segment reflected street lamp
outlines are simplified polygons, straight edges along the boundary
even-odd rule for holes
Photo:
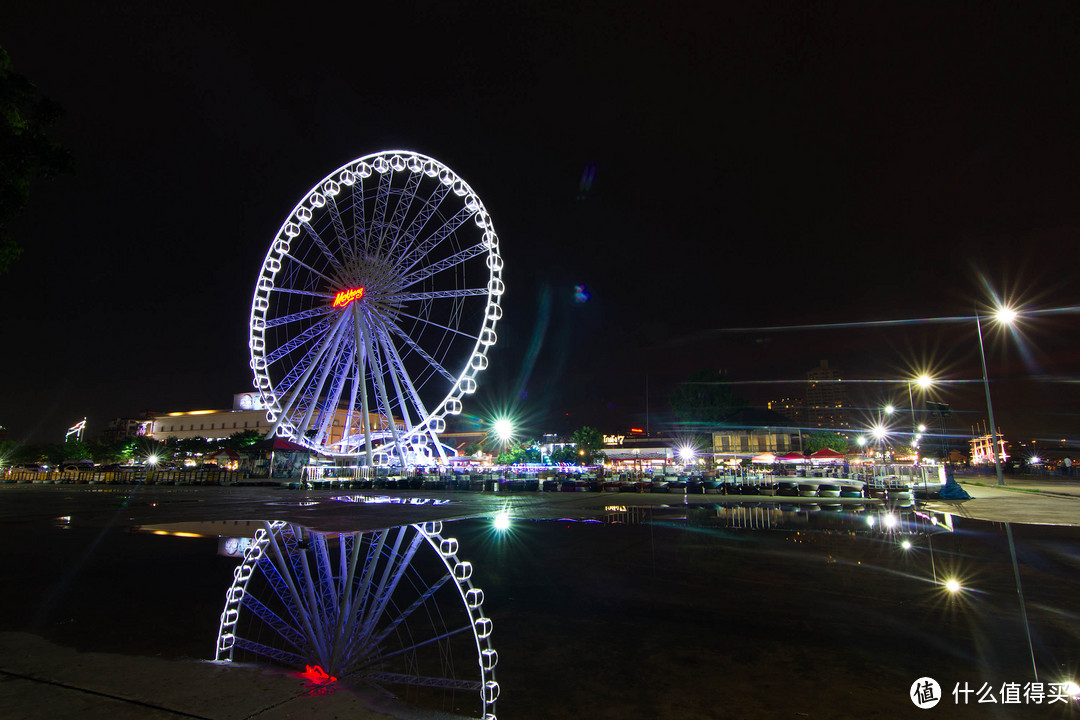
[[[991,433],[991,452],[993,453],[997,477],[997,483],[1000,487],[1005,485],[1002,471],[997,427],[993,412],[985,355],[985,351],[981,325],[981,318],[977,307],[975,313],[983,378]],[[997,321],[1005,325],[1011,325],[1017,316],[1017,311],[1002,305],[993,316]]]

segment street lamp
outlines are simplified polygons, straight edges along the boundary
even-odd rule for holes
[[[913,433],[914,438],[912,443],[915,454],[914,464],[918,466],[919,462],[918,442],[921,434],[926,431],[926,426],[917,423],[913,400],[912,385],[917,385],[925,392],[934,384],[934,380],[928,375],[924,373],[913,380],[907,380],[907,387],[909,395],[909,404],[911,412]]]
[[[975,311],[981,363],[991,434],[991,452],[993,453],[997,477],[997,483],[1000,487],[1005,485],[1002,471],[998,439],[997,426],[995,422],[993,411],[985,357],[985,351],[981,325],[981,318],[977,307]],[[1002,305],[994,314],[994,319],[1004,325],[1011,325],[1017,317],[1017,311]]]

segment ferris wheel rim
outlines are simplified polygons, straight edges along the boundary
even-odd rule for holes
[[[282,403],[283,396],[270,376],[269,368],[278,358],[267,358],[266,331],[273,326],[267,317],[273,291],[308,295],[324,302],[335,300],[330,294],[304,289],[278,287],[275,282],[285,257],[333,283],[331,278],[290,255],[291,242],[303,234],[302,225],[310,223],[312,207],[322,207],[346,186],[378,173],[379,179],[407,169],[411,182],[413,176],[427,177],[447,188],[440,197],[454,195],[462,199],[462,213],[479,228],[481,241],[456,263],[461,266],[470,259],[483,256],[487,267],[486,287],[445,292],[405,293],[399,296],[430,303],[446,298],[483,297],[483,316],[475,336],[447,326],[430,323],[438,328],[473,339],[472,346],[457,370],[445,371],[397,326],[372,309],[366,320],[356,317],[352,324],[379,324],[383,342],[393,334],[400,339],[448,380],[452,376],[449,389],[429,408],[421,402],[416,390],[412,389],[413,398],[398,388],[396,400],[404,415],[409,409],[417,418],[401,433],[395,433],[392,412],[388,421],[399,461],[403,463],[403,449],[426,445],[429,439],[433,440],[440,455],[445,453],[436,436],[445,429],[446,417],[462,412],[462,399],[476,390],[476,376],[487,367],[487,352],[497,339],[495,328],[502,314],[500,297],[504,290],[498,235],[485,205],[470,185],[448,166],[433,157],[410,150],[383,150],[356,158],[331,171],[309,189],[292,208],[274,236],[262,263],[249,315],[249,345],[253,384],[262,396],[268,421],[274,424],[274,431],[313,451],[332,456],[355,456],[360,454],[360,439],[344,433],[337,443],[314,442],[303,434],[289,415],[291,403]],[[376,372],[408,379],[400,358],[392,358],[390,351]],[[402,282],[418,282],[455,265],[449,264],[423,275],[418,271],[404,277]],[[407,257],[406,273],[424,259],[429,249]],[[365,427],[364,450],[369,453],[387,445],[386,441],[373,449],[369,429]],[[332,313],[323,308],[306,311],[309,318],[324,316],[320,322],[325,322]],[[372,340],[358,336],[353,347],[369,344]],[[383,404],[389,409],[388,391],[381,387]],[[313,368],[322,358],[321,352],[308,364]],[[328,259],[333,254],[316,239]],[[405,315],[417,322],[426,322],[421,318]],[[340,330],[326,326],[320,332]],[[341,312],[338,319],[346,319],[347,313]]]

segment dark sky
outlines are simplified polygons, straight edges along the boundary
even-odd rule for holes
[[[249,389],[247,324],[254,281],[271,239],[292,206],[320,178],[351,159],[387,148],[407,148],[439,158],[469,182],[492,214],[506,264],[505,318],[470,414],[511,406],[537,433],[592,424],[612,432],[644,421],[648,383],[650,423],[664,420],[670,386],[698,368],[721,369],[756,402],[797,392],[806,372],[825,357],[853,380],[900,380],[925,365],[950,382],[935,393],[957,409],[963,429],[984,417],[977,351],[974,322],[825,330],[729,332],[734,329],[971,315],[991,302],[987,287],[1036,310],[1080,306],[1076,274],[1080,233],[1080,7],[1073,3],[580,3],[363,3],[351,14],[295,5],[208,3],[203,10],[165,10],[156,3],[18,3],[0,15],[0,40],[21,72],[68,112],[53,133],[75,156],[73,173],[34,188],[30,207],[11,227],[26,248],[23,258],[0,282],[0,420],[14,440],[58,441],[68,425],[89,414],[93,435],[109,417],[230,405],[232,393]],[[1028,316],[1020,339],[988,332],[988,356],[999,423],[1008,437],[1080,438],[1080,361],[1073,313]],[[869,384],[868,402],[907,396],[902,382]],[[572,301],[576,284],[588,286],[589,303]],[[595,181],[581,193],[582,172],[594,164]]]

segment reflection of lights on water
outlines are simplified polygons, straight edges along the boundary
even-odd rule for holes
[[[896,527],[898,521],[897,517],[893,514],[889,513],[884,516],[883,520],[884,526],[890,529]]]
[[[945,582],[945,588],[951,593],[956,593],[963,589],[962,588],[961,584],[955,579],[950,579]]]
[[[505,531],[509,529],[511,524],[511,520],[509,514],[504,511],[497,514],[494,518],[493,525],[496,530],[501,531]]]
[[[875,526],[876,520],[874,516],[873,515],[869,515],[866,519],[868,526],[872,528],[873,527]]]
[[[903,550],[907,550],[911,549],[912,545],[912,543],[908,540],[906,539],[901,542],[901,547]]]

